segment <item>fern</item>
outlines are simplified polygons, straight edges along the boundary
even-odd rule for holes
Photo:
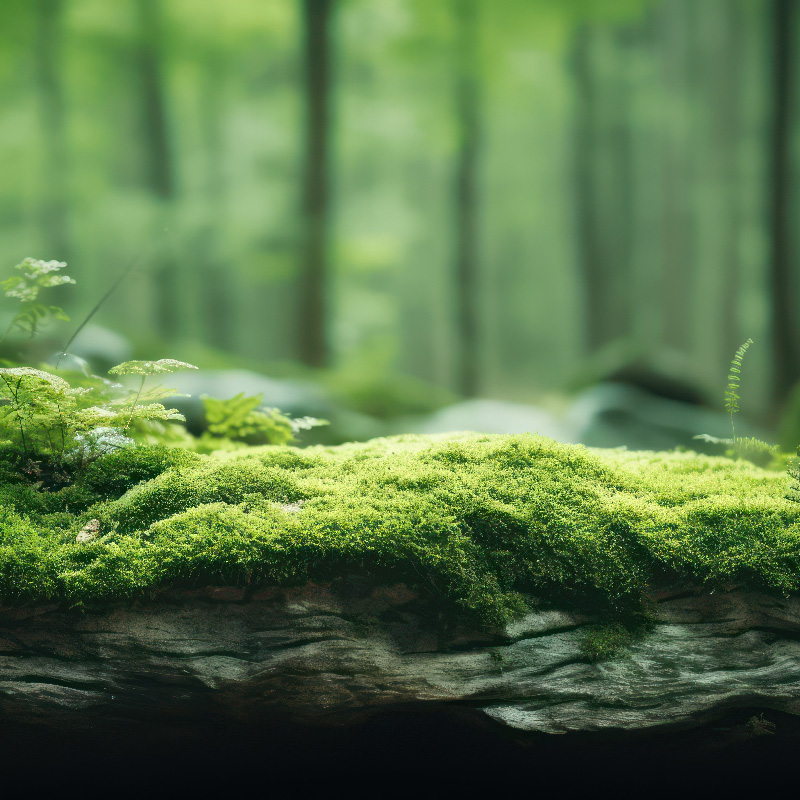
[[[739,409],[738,403],[740,399],[738,392],[740,385],[740,375],[743,358],[748,349],[753,342],[749,337],[737,350],[730,364],[728,379],[728,384],[725,391],[725,410],[730,414],[732,433],[732,439],[735,444],[736,440],[735,429],[734,422],[734,415]]]
[[[792,458],[787,467],[787,473],[791,481],[786,498],[795,502],[800,502],[800,459],[796,458]],[[797,450],[797,455],[800,456],[800,446]]]
[[[165,409],[163,405],[152,403],[145,405],[138,405],[143,391],[146,378],[151,375],[163,373],[169,373],[184,369],[198,369],[194,365],[172,359],[162,359],[155,361],[127,361],[110,369],[108,374],[119,375],[141,375],[141,380],[138,390],[131,404],[128,418],[123,429],[128,430],[134,418],[160,420],[176,419],[185,421],[183,416],[174,409]],[[167,395],[161,392],[162,397]]]
[[[137,375],[140,379],[137,389],[126,391],[119,383],[90,374],[84,362],[76,373],[55,375],[48,371],[27,366],[0,367],[0,442],[7,441],[21,461],[21,470],[52,489],[72,480],[75,472],[106,453],[132,445],[137,441],[178,443],[201,451],[241,447],[256,443],[289,444],[297,432],[328,423],[311,417],[292,419],[275,409],[260,406],[262,398],[241,395],[226,401],[203,397],[209,430],[197,441],[181,426],[170,423],[186,421],[178,411],[159,402],[178,393],[160,386],[144,390],[147,377],[197,367],[171,358],[153,361],[127,361],[108,370],[112,376]],[[23,273],[0,282],[0,290],[21,303],[21,310],[13,317],[9,331],[16,327],[34,335],[41,323],[53,319],[69,320],[60,308],[38,304],[39,290],[76,282],[70,277],[58,274],[66,263],[27,258],[15,268]],[[118,283],[119,279],[76,331],[59,356],[60,361],[77,334]]]
[[[11,366],[0,368],[0,439],[11,443],[14,451],[22,458],[23,472],[47,479],[54,487],[69,479],[68,475],[106,452],[133,444],[133,439],[123,434],[135,421],[146,427],[184,419],[177,411],[156,402],[176,392],[160,389],[143,392],[145,379],[149,375],[196,367],[173,359],[163,359],[156,361],[128,361],[110,370],[113,375],[132,374],[142,376],[138,392],[120,392],[121,386],[83,371],[78,380],[83,385],[73,386],[66,377],[28,366]],[[69,320],[59,307],[38,304],[40,290],[76,282],[71,278],[60,273],[66,263],[25,258],[16,268],[20,273],[0,282],[6,297],[18,300],[22,308],[13,318],[7,332],[16,327],[34,335],[41,323],[53,319]]]
[[[200,448],[213,448],[216,439],[245,442],[252,444],[290,444],[297,432],[329,423],[325,420],[308,417],[292,419],[277,409],[261,407],[262,395],[248,396],[241,393],[227,400],[201,395],[209,431],[201,437]]]
[[[740,398],[739,394],[742,359],[754,340],[748,338],[737,350],[730,364],[727,384],[724,395],[724,407],[731,420],[731,438],[720,438],[704,434],[696,435],[692,438],[714,444],[725,445],[727,448],[725,452],[728,457],[743,458],[764,467],[779,454],[779,448],[754,437],[737,437],[735,431],[734,414],[738,412]]]
[[[6,332],[0,339],[0,344],[15,326],[33,337],[42,323],[55,319],[69,321],[69,317],[60,307],[45,305],[36,302],[40,290],[66,284],[74,284],[75,280],[65,275],[56,274],[62,269],[67,266],[65,262],[38,260],[28,257],[14,268],[21,271],[22,275],[16,275],[0,282],[0,289],[5,290],[5,296],[19,300],[22,307],[21,311],[14,316]]]

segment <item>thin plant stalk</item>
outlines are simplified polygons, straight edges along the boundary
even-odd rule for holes
[[[128,429],[132,421],[133,416],[139,399],[143,390],[143,389],[147,375],[143,375],[141,381],[139,389],[131,407],[129,418],[125,426],[124,430]]]

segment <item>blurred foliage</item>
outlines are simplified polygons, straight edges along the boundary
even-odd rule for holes
[[[459,3],[416,0],[334,0],[331,20],[330,175],[326,333],[340,385],[328,384],[357,408],[380,417],[435,408],[458,384],[458,293],[454,284],[456,170],[465,136],[455,98],[466,71],[479,99],[475,159],[478,265],[478,385],[482,395],[528,398],[593,372],[602,349],[633,347],[652,363],[673,350],[691,364],[701,389],[718,398],[717,367],[747,335],[766,342],[771,317],[767,272],[770,231],[766,215],[772,104],[769,4],[750,0],[476,0],[476,56],[466,62],[459,56]],[[0,187],[0,263],[15,263],[28,253],[69,262],[71,274],[93,291],[64,304],[71,316],[81,317],[132,260],[137,265],[97,318],[133,341],[135,359],[166,350],[206,364],[191,348],[262,367],[295,360],[304,220],[301,196],[305,108],[303,5],[296,0],[217,2],[210,0],[51,0],[4,0],[0,30],[0,141],[5,179]],[[770,361],[752,364],[753,379],[741,401],[744,413],[765,412],[768,403]],[[587,290],[589,271],[603,275],[608,297]],[[422,384],[402,384],[401,374],[435,387],[428,404]],[[354,379],[351,362],[375,371]],[[377,341],[386,358],[369,363]],[[589,307],[605,322],[595,330]]]
[[[411,415],[429,413],[455,401],[456,396],[445,388],[435,386],[410,376],[393,373],[389,374],[364,370],[347,369],[329,374],[326,379],[336,397],[346,406],[381,419],[388,419]]]
[[[293,443],[298,431],[326,425],[328,421],[306,416],[293,419],[274,408],[263,407],[263,395],[247,396],[242,392],[225,400],[205,395],[201,397],[203,404],[207,429],[197,440],[192,448],[200,452],[212,452],[216,450],[235,449],[243,444],[250,445],[268,444],[279,445]]]

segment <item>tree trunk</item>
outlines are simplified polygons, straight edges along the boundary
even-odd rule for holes
[[[743,185],[740,152],[743,123],[741,54],[743,50],[744,34],[741,3],[727,4],[723,16],[724,56],[717,59],[714,77],[716,104],[714,116],[714,130],[721,166],[717,177],[725,188],[724,199],[726,210],[722,256],[723,279],[721,296],[722,314],[719,361],[726,365],[738,346],[748,337],[742,329],[740,309],[741,285],[740,229],[743,223],[742,204]]]
[[[61,29],[63,17],[63,0],[38,0],[36,8],[38,48],[35,60],[44,146],[44,170],[46,177],[46,191],[41,203],[41,219],[48,251],[40,257],[48,259],[68,260],[70,256],[67,215],[68,201],[67,173],[68,169],[65,123],[64,98],[60,76],[61,64]]]
[[[478,297],[479,293],[478,256],[479,239],[478,234],[478,174],[480,154],[480,100],[477,8],[474,0],[456,0],[455,7],[457,30],[457,71],[456,103],[460,138],[455,171],[456,209],[455,288],[458,369],[457,373],[458,389],[466,397],[476,396],[479,389],[479,342]]]
[[[161,204],[163,210],[158,221],[159,231],[169,227],[169,209],[175,194],[174,176],[167,124],[167,116],[162,74],[161,9],[159,0],[137,0],[141,39],[139,49],[139,65],[143,128],[145,184]],[[163,247],[157,249],[154,267],[156,321],[157,329],[162,338],[168,341],[176,337],[180,329],[181,296],[177,271],[179,267],[174,259],[163,255]]]
[[[233,293],[237,278],[231,264],[225,262],[219,231],[224,229],[226,182],[223,167],[225,148],[222,126],[224,117],[223,100],[223,59],[210,55],[208,68],[204,77],[202,107],[206,162],[207,222],[200,236],[198,256],[203,277],[198,283],[200,318],[202,326],[202,336],[211,346],[225,350],[233,350],[235,346],[233,324],[235,317]]]
[[[792,114],[796,86],[793,72],[795,65],[793,46],[797,15],[797,0],[772,0],[772,36],[773,72],[772,76],[773,120],[771,141],[770,196],[770,237],[771,241],[770,282],[772,308],[773,384],[773,407],[777,410],[793,385],[800,377],[800,352],[797,339],[799,327],[794,324],[797,300],[797,286],[792,275],[794,254],[791,240],[792,160],[791,156]]]
[[[627,87],[617,67],[616,51],[623,43],[612,36],[602,43],[607,48],[602,63],[611,72],[607,77],[597,64],[596,49],[601,43],[597,32],[585,25],[576,34],[573,57],[576,97],[574,144],[575,194],[579,254],[584,302],[584,345],[587,353],[631,334],[632,321],[630,259],[631,182],[630,148],[626,91]]]
[[[671,108],[664,131],[662,168],[663,172],[662,263],[661,290],[663,314],[663,344],[687,353],[691,352],[693,345],[692,327],[695,290],[695,257],[692,238],[691,176],[689,170],[693,116],[688,108],[692,79],[688,65],[690,55],[688,44],[690,6],[683,0],[672,0],[662,6],[659,17],[663,50],[662,54],[663,90],[665,101]]]
[[[310,366],[320,367],[329,363],[326,292],[328,280],[327,248],[329,144],[330,28],[333,0],[303,0],[306,116],[305,123],[305,168],[302,203],[304,230],[299,281],[297,346],[299,359]]]

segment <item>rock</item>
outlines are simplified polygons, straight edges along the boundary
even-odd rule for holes
[[[246,370],[201,370],[170,375],[167,385],[188,396],[169,397],[169,404],[185,416],[187,427],[192,434],[200,434],[205,428],[205,417],[201,395],[205,394],[222,399],[229,399],[242,392],[248,396],[262,395],[262,406],[276,408],[294,418],[310,416],[329,420],[331,424],[300,433],[298,437],[303,444],[330,444],[345,441],[364,440],[387,434],[386,426],[374,418],[338,406],[320,385],[311,381],[272,378]]]
[[[99,534],[100,526],[100,522],[96,519],[92,519],[83,527],[76,537],[76,543],[84,543],[96,538]]]
[[[683,401],[662,397],[635,386],[609,381],[594,385],[577,396],[565,415],[563,423],[568,435],[562,441],[606,448],[625,447],[634,450],[670,450],[680,446],[694,450],[720,454],[720,447],[709,447],[692,437],[701,433],[721,438],[731,436],[730,416],[724,413]],[[743,421],[736,421],[737,436],[764,438],[764,434]]]
[[[332,405],[320,387],[309,381],[292,380],[271,378],[248,370],[237,369],[233,370],[202,370],[169,375],[169,386],[188,396],[170,398],[169,402],[185,415],[190,429],[202,427],[203,414],[202,393],[221,399],[229,399],[240,393],[250,396],[262,394],[264,406],[277,408],[293,416],[312,416],[323,417],[330,412]]]
[[[110,329],[97,325],[89,324],[84,328],[71,345],[67,356],[62,358],[62,364],[65,369],[79,369],[81,365],[73,365],[70,360],[70,355],[75,356],[87,362],[91,371],[103,375],[112,367],[130,359],[133,353],[133,348],[130,342],[118,333]],[[56,358],[61,355],[57,353]]]
[[[759,707],[800,715],[800,600],[737,590],[724,594],[661,592],[653,630],[609,662],[588,663],[580,646],[589,625],[598,622],[589,616],[558,609],[536,610],[504,629],[490,632],[473,629],[447,617],[418,591],[403,584],[376,587],[354,575],[332,583],[308,583],[303,587],[245,590],[228,587],[163,592],[150,602],[116,607],[101,613],[64,612],[51,606],[1,610],[0,619],[0,712],[6,721],[65,727],[72,731],[97,724],[98,714],[109,713],[122,722],[195,704],[223,720],[248,723],[278,709],[294,720],[344,722],[399,704],[457,702],[516,729],[551,733],[627,730],[651,731],[704,724],[726,709]],[[745,732],[748,736],[772,733],[769,723],[757,720]]]
[[[405,421],[402,427],[403,432],[432,433],[443,433],[455,431],[472,431],[480,433],[537,433],[561,441],[567,441],[568,433],[555,417],[544,409],[528,405],[488,399],[475,399],[460,402],[446,407],[428,416],[422,420]]]

